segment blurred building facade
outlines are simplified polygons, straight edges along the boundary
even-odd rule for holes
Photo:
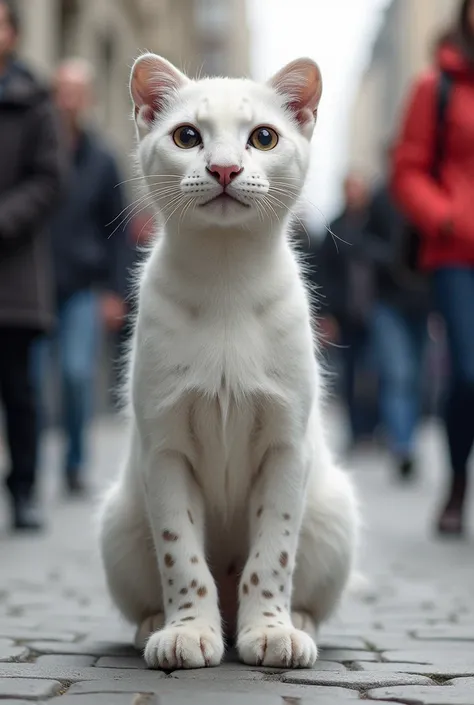
[[[387,10],[377,39],[374,45],[370,63],[360,87],[353,111],[351,131],[351,166],[370,177],[377,177],[384,170],[384,153],[398,128],[401,110],[414,76],[432,60],[437,38],[453,19],[459,8],[459,0],[392,0]]]
[[[47,75],[51,73],[59,60],[66,56],[80,56],[92,62],[96,71],[98,103],[97,108],[97,120],[121,155],[128,155],[133,145],[133,132],[130,119],[131,110],[127,88],[131,63],[140,51],[148,50],[161,54],[193,76],[199,73],[237,75],[247,74],[249,67],[249,36],[246,14],[246,0],[19,0],[23,26],[22,41],[22,54]]]

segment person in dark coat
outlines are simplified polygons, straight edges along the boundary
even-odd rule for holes
[[[102,139],[85,125],[85,117],[92,104],[92,69],[85,61],[72,59],[61,64],[56,75],[56,102],[63,122],[70,161],[70,167],[64,199],[52,222],[52,252],[54,269],[55,300],[59,323],[51,341],[42,341],[37,351],[36,368],[37,379],[42,383],[52,342],[57,349],[62,389],[62,413],[61,422],[66,438],[66,456],[64,460],[64,474],[67,493],[84,494],[85,435],[92,408],[102,323],[110,331],[116,333],[122,325],[126,311],[126,268],[129,258],[123,253],[132,243],[121,225],[124,207],[122,180],[114,158]]]
[[[317,278],[320,288],[320,310],[322,334],[329,342],[337,344],[341,352],[343,371],[342,393],[348,412],[353,446],[373,435],[376,421],[367,390],[361,390],[362,380],[367,381],[366,369],[369,346],[370,317],[373,301],[373,284],[371,267],[364,250],[364,242],[369,210],[369,190],[363,179],[354,174],[349,174],[344,183],[345,204],[342,213],[331,225],[331,232],[327,233],[318,253]]]
[[[373,267],[375,302],[371,317],[372,340],[379,374],[379,399],[381,419],[390,449],[395,459],[400,477],[407,479],[414,475],[414,440],[422,409],[423,376],[422,372],[428,341],[428,318],[431,308],[430,284],[425,277],[409,270],[404,262],[403,253],[404,223],[391,197],[388,187],[383,184],[375,190],[370,206],[365,238],[365,252]]]
[[[12,1],[0,0],[0,398],[3,403],[6,434],[11,464],[6,483],[12,500],[14,529],[39,529],[42,523],[35,495],[35,484],[37,460],[36,403],[30,372],[30,355],[35,337],[49,329],[53,322],[51,294],[50,256],[46,224],[60,196],[61,174],[61,155],[58,126],[49,92],[14,55],[19,29],[17,9]]]

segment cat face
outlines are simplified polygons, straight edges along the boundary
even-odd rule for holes
[[[147,54],[138,59],[132,70],[131,86],[139,144],[139,161],[148,185],[150,197],[166,219],[175,219],[181,224],[192,222],[194,228],[248,226],[254,221],[280,219],[289,212],[301,193],[309,162],[309,142],[314,128],[321,91],[321,78],[318,66],[308,59],[300,59],[283,68],[268,84],[262,85],[248,80],[219,78],[192,81],[165,60],[154,55]]]

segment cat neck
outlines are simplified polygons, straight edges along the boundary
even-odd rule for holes
[[[211,278],[229,276],[238,269],[241,280],[245,275],[245,271],[254,272],[257,267],[264,271],[287,245],[287,222],[275,224],[266,224],[252,229],[238,228],[227,228],[189,229],[168,223],[163,233],[161,256],[168,260],[174,269],[194,277]]]

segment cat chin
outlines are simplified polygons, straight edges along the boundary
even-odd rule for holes
[[[196,207],[192,213],[193,223],[197,221],[206,226],[210,225],[214,227],[218,226],[222,228],[233,227],[241,225],[246,227],[250,222],[258,220],[258,212],[253,206],[244,204],[238,201],[229,199],[225,201],[215,200],[201,206]]]

